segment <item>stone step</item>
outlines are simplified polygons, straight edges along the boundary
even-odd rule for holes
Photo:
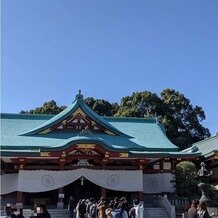
[[[154,207],[156,208],[145,208],[144,213],[144,217],[148,218],[169,218],[169,217],[165,209],[166,208],[160,208]],[[50,214],[52,218],[69,218],[69,211],[66,209],[48,209],[48,211]],[[25,218],[29,218],[33,212],[32,210],[28,209],[24,209],[23,212],[23,214]],[[150,216],[147,216],[148,215]]]
[[[65,209],[48,209],[48,211],[50,214],[52,218],[69,218],[69,210]],[[33,211],[29,209],[24,209],[23,212],[23,214],[25,218],[29,218],[32,215]]]
[[[145,208],[145,214],[149,215],[150,218],[169,218],[169,216],[166,210],[164,209],[166,208],[156,207],[150,207],[148,208],[149,207]]]

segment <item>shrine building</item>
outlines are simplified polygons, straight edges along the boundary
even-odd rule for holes
[[[152,201],[154,195],[175,192],[173,182],[176,163],[186,160],[192,161],[202,154],[191,150],[179,151],[177,146],[171,143],[164,131],[163,125],[159,123],[157,118],[111,117],[100,116],[87,106],[83,99],[83,97],[80,92],[76,97],[75,101],[68,107],[57,115],[17,114],[1,114],[1,196],[2,202],[9,202],[13,203],[20,202],[27,206],[37,202],[45,203],[48,205],[56,205],[60,198],[66,203],[72,194],[76,199],[94,197],[98,200],[102,195],[108,199],[125,196],[130,200],[138,198],[142,201],[146,200],[146,202]]]

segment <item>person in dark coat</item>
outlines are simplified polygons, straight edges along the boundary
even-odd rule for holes
[[[40,205],[40,210],[38,214],[37,212],[37,218],[51,218],[51,216],[46,207],[46,205]]]
[[[75,216],[75,210],[77,203],[76,205],[76,200],[72,197],[74,196],[70,196],[70,198],[68,202],[68,209],[70,213],[70,218],[74,218]]]
[[[23,210],[24,209],[20,208],[19,213],[17,216],[17,218],[25,218],[23,215]]]
[[[79,218],[85,218],[86,212],[86,208],[85,199],[83,199],[80,204],[78,208],[79,214]]]

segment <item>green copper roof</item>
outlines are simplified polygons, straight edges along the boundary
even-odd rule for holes
[[[203,140],[193,144],[190,148],[186,149],[186,151],[190,151],[191,149],[197,151],[197,152],[201,152],[204,157],[206,157],[210,156],[216,152],[218,152],[218,136],[214,136],[212,137],[211,137],[207,139]]]
[[[98,115],[86,105],[80,95],[78,95],[76,101],[66,109],[58,115],[38,115],[16,114],[1,114],[1,131],[2,135],[1,140],[1,150],[2,154],[10,154],[10,152],[19,151],[25,151],[36,155],[41,151],[62,150],[72,145],[82,143],[93,143],[98,144],[108,150],[122,152],[128,152],[133,155],[163,155],[188,156],[195,155],[194,152],[179,152],[177,147],[167,138],[163,130],[163,126],[157,122],[156,118],[133,118],[111,117],[103,117]],[[115,135],[110,135],[103,132],[95,132],[86,134],[69,130],[70,131],[52,131],[45,134],[37,134],[60,122],[78,109],[79,107],[83,112],[97,123],[113,133]]]
[[[162,124],[157,123],[156,118],[135,118],[113,117],[108,117],[106,118],[105,118],[109,123],[127,135],[131,137],[131,141],[132,141],[137,144],[144,146],[150,150],[154,150],[157,149],[161,151],[162,150],[173,150],[175,151],[179,149],[172,143],[170,141],[166,136],[164,130],[163,132],[163,128]]]
[[[53,119],[52,116],[38,115],[32,115],[2,114],[2,149],[20,149],[29,148],[33,149],[37,148],[46,149],[61,149],[72,144],[78,143],[97,142],[111,149],[130,150],[157,150],[162,151],[167,150],[172,151],[176,151],[177,147],[170,142],[164,134],[160,125],[150,120],[146,121],[146,119],[132,119],[128,122],[129,118],[106,118],[107,121],[121,132],[125,132],[122,136],[112,135],[108,135],[103,133],[83,134],[76,132],[53,132],[43,135],[22,135],[21,133],[25,132],[29,129],[36,129],[36,127],[41,126],[46,123],[51,119]]]

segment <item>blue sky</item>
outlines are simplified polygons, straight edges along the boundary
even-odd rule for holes
[[[1,61],[2,65],[1,78],[1,112],[17,113],[21,110],[27,110],[40,106],[46,101],[54,99],[58,105],[69,105],[74,99],[80,88],[84,96],[105,99],[111,102],[119,102],[122,97],[129,95],[135,91],[151,91],[159,94],[164,88],[172,88],[184,94],[195,105],[201,106],[204,110],[206,115],[206,120],[202,124],[210,129],[213,136],[218,130],[218,99],[217,95],[218,69],[218,0],[186,0],[182,1],[168,0],[83,0],[3,0],[1,8],[2,12],[2,28]]]

